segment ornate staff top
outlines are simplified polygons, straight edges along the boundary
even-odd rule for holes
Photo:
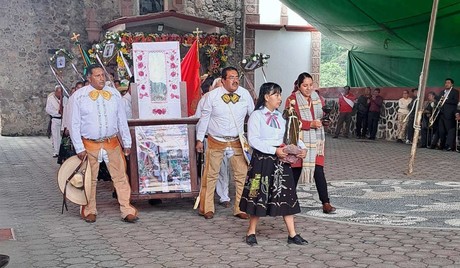
[[[80,34],[73,33],[71,39],[73,41],[76,43],[79,43],[78,37],[79,39],[80,35]]]

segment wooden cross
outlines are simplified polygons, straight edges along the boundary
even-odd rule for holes
[[[198,41],[199,37],[199,33],[200,34],[204,32],[200,31],[198,27],[197,27],[195,31],[192,32],[195,34],[196,34],[196,38]]]
[[[72,41],[77,42],[78,42],[78,37],[79,39],[80,34],[73,33],[73,36],[71,38]]]

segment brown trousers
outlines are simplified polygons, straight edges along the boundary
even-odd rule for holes
[[[199,213],[202,214],[215,211],[214,202],[214,196],[216,184],[225,149],[228,147],[232,147],[234,151],[234,155],[229,159],[235,184],[236,191],[234,208],[233,209],[233,214],[236,215],[243,212],[239,208],[240,201],[247,173],[247,164],[239,140],[228,142],[220,142],[210,136],[208,138],[208,146],[206,152],[206,161],[201,184]]]
[[[107,152],[109,163],[107,163],[107,167],[112,178],[113,184],[116,190],[120,206],[121,216],[123,218],[130,214],[134,215],[138,214],[137,210],[130,204],[130,198],[131,190],[127,174],[126,173],[126,161],[118,139],[116,136],[103,142],[94,142],[83,138],[83,142],[87,153],[92,175],[91,182],[92,192],[87,205],[82,207],[82,215],[86,217],[90,214],[94,214],[97,215],[96,202],[96,195],[97,179],[99,168],[98,155],[101,148],[105,149]]]

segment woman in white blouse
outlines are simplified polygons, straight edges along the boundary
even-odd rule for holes
[[[408,106],[412,100],[413,99],[409,97],[409,91],[404,89],[403,93],[403,97],[398,100],[398,119],[397,138],[397,142],[402,143],[405,139],[406,141],[406,131],[408,120],[405,118],[409,115],[409,110]]]
[[[286,161],[287,153],[283,151],[283,139],[286,123],[281,114],[277,109],[281,104],[281,87],[274,83],[266,83],[261,86],[259,95],[254,111],[251,115],[248,122],[248,141],[253,149],[253,152],[247,178],[240,203],[240,210],[245,212],[250,215],[250,219],[249,226],[246,237],[246,243],[252,246],[257,243],[255,234],[258,221],[260,217],[267,216],[283,216],[288,232],[288,243],[303,245],[308,243],[295,230],[293,215],[300,212],[300,208],[297,197],[295,184],[290,165]],[[306,156],[306,150],[302,149],[296,157],[303,158]],[[302,142],[298,142],[300,147],[305,147]]]

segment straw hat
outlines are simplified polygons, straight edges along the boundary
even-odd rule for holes
[[[68,200],[79,205],[87,205],[89,198],[91,194],[91,170],[88,159],[81,161],[76,154],[66,160],[61,166],[58,173],[58,184],[61,192],[64,193],[64,189],[66,188],[65,195]],[[67,184],[67,180],[69,180]]]

